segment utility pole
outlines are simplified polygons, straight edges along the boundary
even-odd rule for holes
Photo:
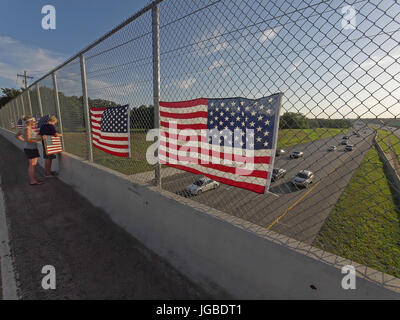
[[[23,82],[24,80],[25,89],[27,89],[28,85],[27,79],[30,78],[28,79],[33,79],[33,77],[29,76],[27,76],[27,71],[24,71],[24,75],[17,74],[17,77],[22,77],[24,78]]]

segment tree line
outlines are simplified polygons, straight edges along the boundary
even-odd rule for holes
[[[335,119],[315,118],[311,119],[300,113],[292,112],[286,112],[280,117],[280,121],[279,128],[282,129],[301,129],[324,128],[350,128],[352,125],[351,121],[347,119]]]
[[[346,119],[340,119],[308,118],[301,113],[295,112],[285,112],[280,118],[279,129],[301,129],[324,128],[350,128],[352,125],[351,121]],[[83,100],[83,96],[66,96],[63,92],[59,92],[59,98],[64,129],[67,131],[84,131],[85,126]],[[154,128],[154,106],[139,105],[139,107],[135,107],[130,110],[130,123],[131,129],[135,129],[148,130]],[[40,88],[42,104],[47,105],[54,106],[54,112],[55,114],[54,97],[53,89],[45,87]],[[15,89],[1,88],[3,95],[0,99],[0,108],[20,93],[20,91]],[[113,107],[119,105],[115,102],[102,99],[94,99],[88,98],[90,107]],[[31,100],[35,98],[36,93],[34,89],[31,92]]]

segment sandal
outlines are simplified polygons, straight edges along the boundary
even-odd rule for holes
[[[37,185],[41,185],[45,183],[42,182],[37,182],[33,183],[29,183],[29,185],[33,186]]]

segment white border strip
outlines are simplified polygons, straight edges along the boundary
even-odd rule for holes
[[[1,175],[0,178],[0,258],[1,262],[0,267],[1,278],[2,294],[2,300],[18,300],[16,280],[14,269],[13,267],[11,253],[9,245],[9,239],[7,225],[6,220],[5,201],[2,189],[1,188]]]

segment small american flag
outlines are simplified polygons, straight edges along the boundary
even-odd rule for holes
[[[32,126],[32,130],[37,134],[35,135],[39,135],[40,130],[40,126],[38,125],[38,121],[39,122],[41,118],[38,116],[34,116],[35,120],[35,124]]]
[[[129,105],[124,106],[97,108],[90,108],[92,131],[93,146],[107,153],[121,157],[130,157],[129,121]]]
[[[219,182],[259,193],[267,192],[270,184],[276,147],[282,93],[272,95],[255,100],[240,98],[211,99],[203,98],[189,101],[177,102],[160,102],[160,138],[159,157],[160,163],[193,173],[204,175]]]
[[[52,136],[46,136],[44,142],[45,146],[46,154],[50,155],[59,153],[63,151],[62,146],[61,139],[60,137]]]
[[[19,118],[17,122],[17,126],[19,131],[23,131],[24,126],[22,118]]]

